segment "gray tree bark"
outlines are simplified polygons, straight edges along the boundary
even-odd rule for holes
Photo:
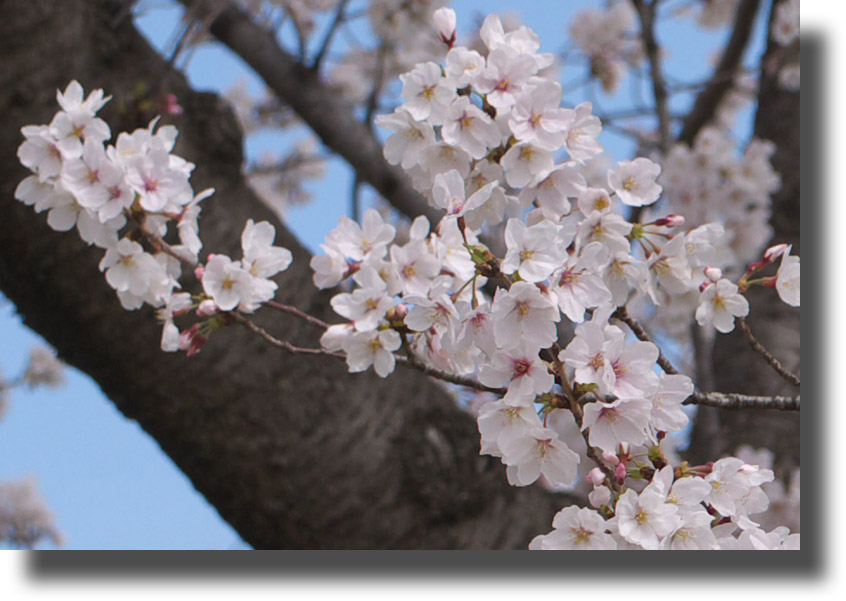
[[[22,125],[48,122],[55,110],[55,90],[78,78],[87,91],[99,87],[114,97],[102,114],[116,131],[145,125],[153,115],[140,108],[132,93],[139,87],[176,93],[186,113],[174,121],[181,131],[176,152],[197,164],[192,180],[196,190],[213,185],[218,192],[205,203],[200,229],[207,248],[238,254],[240,232],[247,218],[270,221],[277,227],[277,242],[294,251],[294,265],[278,279],[280,300],[331,321],[330,293],[316,291],[310,281],[309,254],[247,187],[241,174],[242,138],[232,113],[215,95],[193,92],[181,76],[170,72],[127,19],[116,19],[123,3],[112,0],[6,0],[0,3],[0,276],[0,288],[14,302],[24,321],[57,349],[62,359],[92,376],[120,410],[143,427],[241,536],[255,548],[524,548],[534,534],[548,531],[553,513],[568,501],[537,488],[516,489],[508,486],[500,462],[479,456],[475,421],[459,409],[443,389],[415,371],[401,371],[385,381],[372,374],[349,375],[341,361],[287,355],[235,325],[215,333],[202,353],[192,359],[159,351],[160,330],[151,310],[124,311],[96,268],[103,252],[83,244],[76,235],[53,232],[44,219],[12,197],[16,184],[28,174],[15,160]],[[277,336],[302,346],[316,346],[319,333],[293,318],[274,314],[271,319],[257,319]]]
[[[800,94],[781,89],[778,83],[778,67],[789,51],[779,46],[770,38],[763,57],[754,130],[754,136],[774,142],[777,150],[771,160],[774,168],[781,175],[782,187],[772,198],[772,244],[784,243],[793,244],[792,254],[800,254],[800,171],[799,167],[800,123],[799,118]],[[742,444],[771,449],[775,455],[775,469],[783,477],[800,464],[800,414],[767,411],[727,412],[709,408],[700,408],[691,442],[689,457],[695,461],[707,461],[736,450]],[[736,330],[730,334],[717,336],[713,354],[714,389],[752,394],[796,396],[800,391],[779,377],[760,355],[754,354],[740,331]],[[747,295],[750,305],[749,327],[761,343],[793,374],[800,374],[800,311],[783,303],[774,290],[752,287]]]

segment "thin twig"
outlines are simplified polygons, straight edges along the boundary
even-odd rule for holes
[[[267,342],[274,346],[295,354],[303,354],[325,356],[343,360],[346,360],[346,356],[340,353],[331,352],[321,349],[298,347],[286,341],[281,340],[275,337],[253,322],[239,313],[233,311],[225,314],[234,321],[244,326],[248,329],[257,334]]]
[[[295,316],[317,327],[325,330],[331,326],[327,323],[292,306],[272,300],[265,302],[265,305],[279,311],[287,313]]]
[[[485,385],[471,378],[442,372],[424,364],[415,359],[400,356],[396,358],[397,364],[414,369],[434,378],[450,383],[462,386],[484,392],[488,392],[500,395],[504,395],[508,389],[491,387]]]
[[[738,323],[743,333],[753,350],[762,356],[773,369],[785,380],[796,387],[800,387],[800,378],[786,369],[782,365],[757,339],[752,332],[744,318],[738,318]]]
[[[736,393],[708,392],[695,391],[684,403],[690,405],[701,405],[726,409],[748,409],[746,408],[789,410],[799,411],[800,397],[772,396],[755,396]],[[619,307],[612,316],[625,323],[640,341],[655,342],[637,321],[629,315],[625,307]],[[659,349],[658,363],[667,374],[680,374],[663,355]]]
[[[645,330],[640,323],[630,316],[625,306],[621,306],[611,315],[625,323],[631,330],[639,340],[654,343],[653,339]],[[669,374],[678,374],[680,373],[663,354],[658,347],[659,354],[657,362],[664,371]]]
[[[633,0],[633,4],[637,10],[641,25],[641,36],[644,44],[644,48],[650,65],[650,71],[656,112],[659,124],[659,145],[662,152],[665,156],[669,152],[672,142],[666,84],[661,63],[660,48],[655,36],[654,25],[656,4],[655,0],[649,3],[644,0]]]
[[[415,354],[408,340],[402,335],[402,346],[406,353],[405,357],[400,356],[396,358],[398,364],[418,370],[425,374],[440,380],[478,390],[503,395],[508,391],[504,388],[496,388],[487,386],[471,378],[442,372],[423,363]]]
[[[314,71],[318,72],[332,40],[340,25],[343,23],[345,10],[349,0],[341,0],[337,7],[334,18],[326,33],[319,49],[313,60],[310,68]]]
[[[154,246],[158,250],[178,260],[193,270],[198,264],[197,262],[184,256],[178,252],[158,234],[152,231],[147,227],[146,222],[141,220],[130,209],[125,209],[124,213],[128,220],[135,225],[143,236],[147,238]]]

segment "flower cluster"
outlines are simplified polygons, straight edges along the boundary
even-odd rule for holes
[[[687,471],[683,468],[666,467],[654,472],[650,481],[639,493],[630,488],[618,496],[613,517],[609,517],[604,504],[598,509],[567,507],[555,514],[552,532],[536,537],[529,548],[542,550],[657,549],[680,550],[733,549],[796,549],[799,544],[799,536],[782,527],[767,532],[749,517],[767,510],[768,500],[761,486],[773,480],[773,471],[748,464],[737,458],[725,458],[704,469]],[[596,492],[603,491],[605,497],[598,501],[599,494],[590,497],[595,505],[609,501],[612,493],[606,488],[597,487]]]
[[[196,352],[204,338],[198,335],[199,324],[181,335],[173,320],[174,316],[202,305],[201,317],[207,318],[221,311],[238,310],[249,313],[273,296],[277,284],[268,279],[291,264],[290,250],[272,246],[275,233],[270,223],[247,223],[242,236],[243,259],[235,262],[223,255],[211,255],[205,267],[197,262],[202,246],[198,233],[199,202],[213,193],[208,189],[195,196],[189,181],[194,165],[172,153],[178,132],[174,126],[157,127],[154,119],[147,128],[120,133],[113,145],[105,145],[111,134],[108,124],[95,115],[108,100],[100,89],[86,96],[81,85],[74,80],[57,97],[61,109],[49,124],[21,128],[25,139],[17,151],[20,162],[34,173],[17,186],[15,197],[39,212],[48,211],[47,223],[58,232],[76,229],[83,240],[106,250],[99,267],[125,309],[134,310],[147,303],[157,308],[164,325],[162,348],[167,351],[184,350]],[[179,292],[183,264],[196,267],[195,273],[202,281],[205,294],[193,298],[188,292]],[[179,244],[168,245],[164,240],[170,224],[174,224]],[[153,246],[151,253],[132,234],[139,230]]]
[[[394,372],[397,361],[497,396],[477,407],[482,453],[501,458],[510,484],[524,487],[539,480],[552,487],[570,487],[587,471],[592,509],[565,508],[554,518],[553,531],[532,541],[532,548],[643,548],[648,549],[793,548],[799,539],[781,527],[767,532],[751,518],[769,506],[762,486],[774,480],[772,471],[730,456],[702,466],[677,465],[665,440],[689,423],[682,404],[694,394],[692,379],[669,368],[656,345],[638,332],[626,314],[629,303],[640,303],[655,315],[667,308],[726,333],[750,310],[744,294],[752,284],[774,288],[784,303],[799,307],[799,260],[785,244],[760,252],[768,236],[769,196],[780,184],[769,163],[773,145],[753,140],[740,159],[719,129],[703,129],[692,149],[679,145],[659,164],[644,156],[610,165],[598,179],[601,124],[590,103],[562,107],[562,86],[546,74],[555,58],[541,51],[538,36],[525,26],[507,30],[497,15],[488,16],[478,33],[483,45],[475,50],[456,43],[455,12],[443,7],[434,12],[435,33],[430,40],[442,50],[443,63],[425,60],[400,76],[402,105],[375,121],[389,133],[383,151],[388,162],[403,168],[416,188],[443,217],[435,224],[420,216],[402,233],[372,208],[359,224],[344,216],[311,262],[316,287],[340,288],[330,305],[345,322],[326,326],[319,351],[345,358],[350,373],[372,369],[382,378]],[[277,287],[271,278],[291,264],[291,251],[274,245],[275,231],[269,223],[248,221],[241,236],[242,258],[212,252],[200,263],[199,204],[211,191],[194,194],[189,182],[193,165],[172,153],[177,130],[154,122],[105,146],[111,131],[95,114],[107,100],[99,89],[87,97],[74,81],[58,96],[62,109],[50,125],[25,127],[19,158],[34,174],[19,184],[16,197],[47,215],[53,229],[77,229],[84,240],[106,249],[100,268],[127,310],[153,304],[164,324],[162,349],[197,353],[213,330],[253,312],[273,298]],[[603,15],[587,18],[625,30],[629,19],[622,2]],[[181,291],[179,276],[187,264],[203,286],[199,295]],[[202,320],[180,332],[174,319],[191,310]],[[752,278],[780,258],[777,275]],[[581,42],[588,53],[598,40],[588,36]],[[561,336],[562,326],[574,328],[573,336]],[[598,467],[588,471],[586,457]]]
[[[788,48],[798,42],[800,35],[800,7],[799,0],[785,0],[775,7],[775,17],[773,21],[771,34],[774,41],[781,46]],[[781,62],[778,76],[781,87],[790,91],[798,92],[800,88],[800,63],[797,51],[792,57],[789,52]]]
[[[570,36],[578,48],[589,57],[591,73],[599,79],[606,93],[614,92],[627,69],[638,65],[643,60],[643,50],[634,28],[636,17],[633,5],[627,0],[611,3],[605,10],[591,8],[580,11],[574,17],[570,25]]]
[[[603,473],[593,497],[601,513],[567,508],[556,519],[555,532],[532,543],[537,548],[571,544],[591,548],[612,548],[620,541],[646,548],[715,548],[719,542],[711,527],[727,519],[745,531],[753,524],[745,516],[767,507],[738,508],[761,482],[737,485],[738,496],[721,505],[707,483],[723,475],[722,463],[681,474],[666,466],[660,441],[689,423],[681,404],[694,392],[688,376],[655,372],[660,350],[651,342],[630,340],[612,314],[636,295],[657,304],[702,289],[687,316],[730,332],[736,317],[748,314],[748,305],[737,284],[724,277],[718,265],[734,264],[723,255],[731,251],[730,220],[705,222],[686,232],[675,232],[686,220],[676,213],[635,224],[621,217],[625,207],[650,206],[662,196],[661,166],[646,158],[623,161],[608,170],[601,186],[589,186],[585,164],[603,151],[596,138],[602,129],[589,104],[563,108],[561,85],[540,73],[552,59],[539,51],[538,36],[525,27],[506,33],[496,15],[486,18],[480,32],[487,55],[455,44],[454,14],[443,8],[434,15],[439,39],[449,47],[443,64],[423,62],[401,77],[403,105],[375,122],[391,132],[385,144],[384,157],[408,171],[414,185],[444,216],[434,228],[425,217],[417,217],[403,241],[376,210],[368,210],[361,225],[343,217],[312,262],[315,284],[322,288],[345,286],[332,300],[333,309],[349,322],[329,327],[321,340],[325,351],[344,353],[351,373],[372,367],[383,378],[395,369],[396,354],[449,376],[476,377],[481,388],[501,396],[480,406],[478,416],[482,453],[502,458],[510,484],[523,487],[541,478],[551,486],[568,486],[576,479],[583,454],[591,450],[613,477]],[[736,178],[724,173],[725,186],[774,188],[766,147],[752,145]],[[649,470],[657,474],[642,493],[620,490],[627,477],[646,479]],[[578,325],[570,343],[560,349],[558,324],[564,319]],[[652,468],[633,460],[636,451],[656,458]],[[485,244],[497,230],[503,234],[503,244]],[[734,539],[725,527],[720,535]],[[501,246],[501,259],[491,251]]]

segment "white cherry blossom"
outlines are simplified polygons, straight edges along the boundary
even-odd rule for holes
[[[743,295],[738,292],[738,287],[723,277],[715,284],[710,284],[702,291],[695,317],[700,327],[712,324],[719,332],[726,333],[734,330],[734,321],[736,317],[746,317],[749,312],[749,304]]]
[[[656,181],[661,171],[661,166],[643,157],[628,161],[623,161],[619,163],[614,171],[609,172],[608,179],[608,184],[616,193],[623,203],[630,206],[642,206],[651,204],[657,200],[661,193],[662,187]]]
[[[363,372],[372,365],[378,376],[384,378],[394,371],[396,360],[393,353],[401,346],[400,334],[393,330],[385,330],[379,331],[372,330],[352,333],[343,343],[343,349],[347,356],[346,361],[351,373]]]
[[[800,294],[801,290],[800,281],[800,257],[793,255],[789,255],[790,249],[789,247],[782,255],[781,263],[777,274],[776,287],[778,294],[782,301],[791,306],[796,307],[800,307]]]
[[[558,309],[549,298],[541,293],[535,285],[528,282],[515,282],[508,291],[501,289],[497,290],[491,311],[495,340],[500,347],[511,348],[518,346],[523,340],[530,341],[538,348],[548,347],[554,342],[557,336],[555,323],[560,319]]]
[[[589,509],[570,506],[564,508],[557,513],[553,520],[553,529],[549,534],[536,536],[530,544],[529,548],[535,550],[613,550],[617,548],[617,543],[611,535],[605,532],[612,527],[597,512]]]

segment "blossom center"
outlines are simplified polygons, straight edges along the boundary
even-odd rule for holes
[[[588,364],[594,371],[598,371],[600,369],[604,366],[604,358],[602,354],[596,354],[590,359]]]
[[[592,531],[588,530],[582,527],[570,529],[574,535],[574,544],[583,544],[589,541],[594,533]]]
[[[594,204],[594,209],[601,211],[610,207],[610,203],[606,195],[602,195],[597,198]]]
[[[531,362],[525,358],[521,358],[513,361],[512,372],[512,379],[514,379],[525,376],[530,371],[531,367]]]

